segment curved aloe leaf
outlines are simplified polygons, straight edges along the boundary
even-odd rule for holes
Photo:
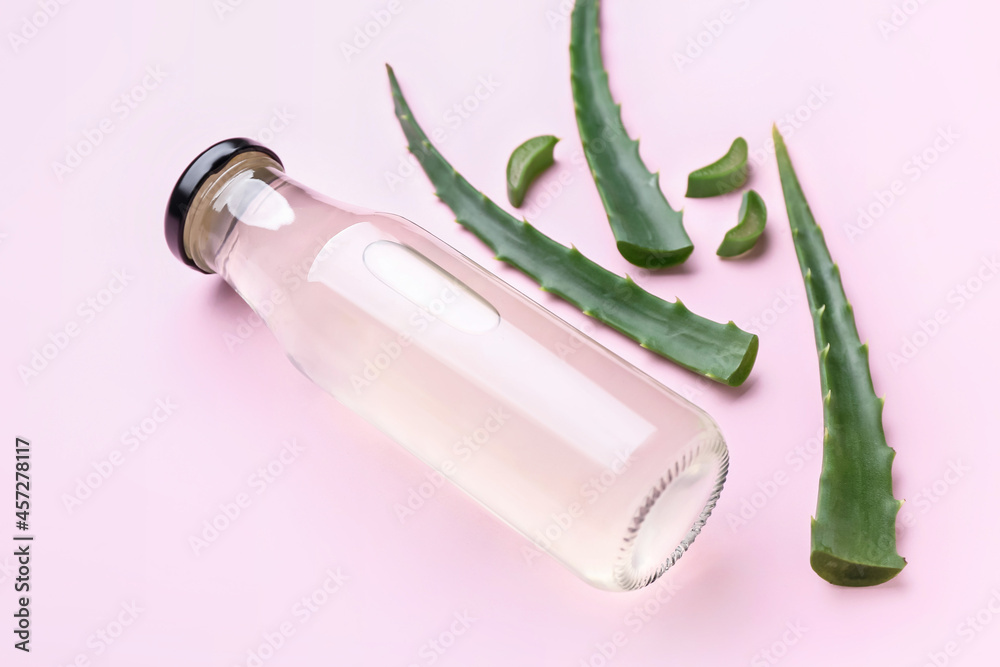
[[[738,216],[739,220],[738,224],[727,232],[717,251],[717,255],[728,258],[738,256],[752,249],[764,231],[767,217],[765,202],[755,190],[748,190],[743,196]]]
[[[412,152],[435,187],[437,195],[454,213],[458,223],[472,232],[494,251],[496,257],[530,276],[545,290],[562,298],[596,319],[618,330],[648,349],[708,378],[733,386],[741,384],[752,369],[758,349],[758,337],[738,328],[733,322],[723,325],[693,314],[679,300],[671,304],[645,291],[629,278],[611,273],[585,257],[576,248],[563,246],[544,235],[526,221],[517,220],[471,186],[434,147],[413,117],[392,70],[388,68],[395,112]]]
[[[586,157],[620,252],[625,259],[634,264],[651,268],[675,265],[685,261],[694,247],[683,226],[682,212],[673,210],[659,188],[659,176],[647,170],[639,154],[638,142],[629,138],[623,126],[619,107],[612,98],[601,54],[598,0],[577,0],[572,13],[570,54],[571,80],[578,127]]]
[[[792,234],[814,322],[814,330],[819,356],[825,427],[822,467],[816,515],[812,523],[811,567],[825,580],[842,586],[867,586],[880,584],[896,576],[907,563],[896,551],[895,519],[901,503],[893,497],[891,467],[896,452],[887,445],[882,423],[883,401],[875,395],[870,373],[867,346],[860,342],[851,306],[843,290],[837,265],[833,263],[820,228],[816,223],[799,184],[782,137],[775,126],[773,133],[778,167]]]
[[[732,144],[726,155],[715,162],[689,174],[686,197],[693,198],[704,198],[716,196],[731,192],[743,186],[746,182],[748,175],[748,147],[744,138],[738,137]]]
[[[510,203],[515,207],[520,207],[523,202],[527,190],[536,178],[552,165],[554,161],[553,153],[555,146],[559,139],[550,135],[544,135],[531,138],[518,146],[513,152],[508,162],[507,169],[507,192]]]

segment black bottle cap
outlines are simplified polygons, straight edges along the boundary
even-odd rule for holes
[[[282,165],[280,158],[271,150],[255,141],[244,138],[231,138],[212,145],[191,162],[179,178],[170,195],[165,215],[165,232],[167,243],[172,253],[185,264],[206,274],[193,260],[184,249],[184,228],[187,215],[200,188],[209,177],[224,168],[234,156],[247,152],[262,152]]]

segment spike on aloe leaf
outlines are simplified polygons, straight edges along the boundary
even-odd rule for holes
[[[814,313],[814,332],[820,359],[820,374],[824,403],[825,440],[817,508],[812,525],[811,567],[825,580],[841,586],[870,586],[882,583],[896,576],[907,563],[896,551],[895,521],[900,504],[893,496],[891,469],[894,455],[885,438],[882,421],[882,401],[874,393],[866,349],[861,345],[852,311],[822,235],[814,219],[792,165],[783,139],[775,126],[773,133],[778,167],[788,215],[800,268],[804,276],[809,303]]]
[[[622,123],[619,105],[613,101],[602,57],[599,24],[599,0],[577,0],[572,13],[570,53],[571,79],[577,123],[586,158],[622,256],[631,263],[648,268],[656,268],[680,264],[692,253],[693,245],[683,226],[682,213],[671,208],[659,187],[658,175],[650,173],[639,155],[638,144],[627,135]]]
[[[728,385],[737,386],[745,380],[754,364],[759,344],[757,336],[698,316],[682,306],[665,301],[645,291],[635,283],[604,269],[574,249],[559,244],[526,223],[519,221],[485,197],[460,176],[433,146],[425,145],[426,135],[414,119],[392,69],[388,70],[395,111],[411,151],[460,224],[481,239],[499,257],[546,287],[548,291],[636,341],[640,341],[652,351],[688,369]]]

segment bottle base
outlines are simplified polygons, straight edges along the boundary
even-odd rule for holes
[[[720,436],[700,443],[676,461],[649,493],[635,514],[627,530],[615,568],[614,577],[621,590],[634,590],[650,584],[667,571],[687,550],[701,530],[717,503],[728,472],[729,457],[727,448]]]

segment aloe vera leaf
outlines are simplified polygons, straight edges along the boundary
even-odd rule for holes
[[[601,53],[598,0],[577,0],[572,13],[570,50],[571,80],[578,128],[587,161],[622,256],[631,263],[649,268],[663,267],[683,263],[693,250],[693,245],[683,226],[681,211],[674,211],[659,188],[659,175],[649,172],[639,154],[639,144],[628,136],[622,124],[620,106],[613,101]]]
[[[637,341],[642,346],[692,371],[729,386],[739,386],[751,372],[758,350],[758,337],[741,330],[732,322],[721,324],[694,314],[678,300],[672,303],[646,292],[628,277],[620,277],[583,256],[575,247],[566,247],[547,237],[526,221],[516,219],[470,185],[433,146],[414,118],[391,67],[387,66],[396,114],[412,152],[435,187],[437,196],[452,210],[459,224],[473,233],[492,249],[497,259],[518,269],[540,284],[542,289],[562,298],[589,315]]]
[[[515,207],[520,207],[523,202],[526,192],[535,179],[554,163],[553,155],[555,146],[559,139],[549,134],[532,138],[519,145],[513,152],[507,164],[507,192],[510,203]]]
[[[728,258],[738,256],[752,249],[764,231],[767,217],[767,213],[765,203],[758,193],[751,189],[743,194],[742,201],[738,216],[739,223],[727,232],[717,251],[717,255]]]
[[[738,137],[732,144],[727,153],[722,158],[711,164],[689,174],[686,197],[693,198],[704,198],[716,196],[731,192],[743,186],[746,182],[748,175],[748,149],[747,142],[742,137]]]
[[[817,511],[812,523],[811,565],[815,572],[831,583],[844,586],[867,586],[881,584],[897,575],[907,563],[896,551],[895,519],[901,503],[893,497],[891,468],[896,452],[887,445],[882,423],[883,401],[874,392],[869,365],[867,345],[860,342],[851,305],[842,288],[838,266],[832,262],[823,234],[814,219],[794,171],[783,139],[775,126],[773,133],[778,166],[793,239],[813,318],[819,358],[825,429]]]

